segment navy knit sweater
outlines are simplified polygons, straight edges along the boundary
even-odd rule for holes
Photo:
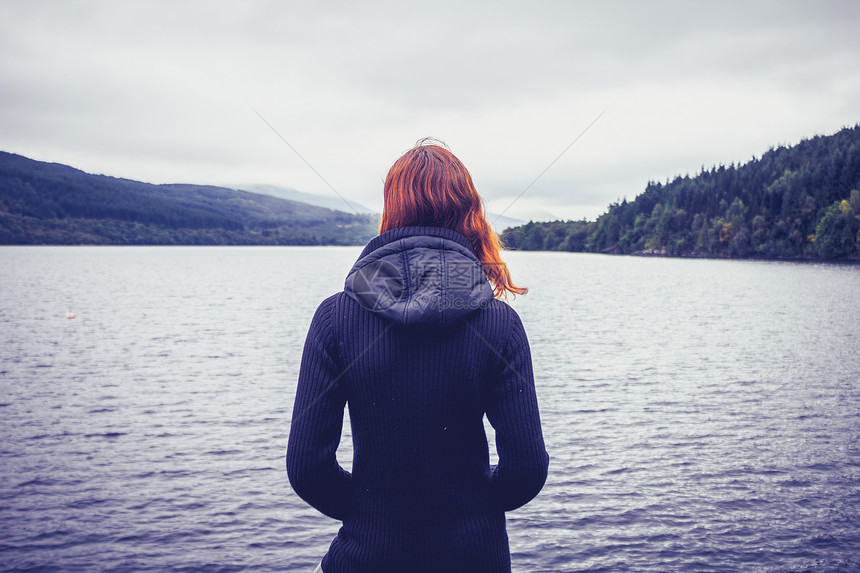
[[[344,291],[324,300],[314,315],[304,347],[286,457],[289,480],[297,493],[320,512],[344,522],[321,564],[325,573],[392,572],[507,572],[511,567],[504,512],[523,506],[537,494],[546,480],[548,461],[541,430],[528,343],[520,318],[510,306],[493,298],[492,291],[466,237],[438,227],[405,227],[384,233],[370,242],[347,277]],[[352,473],[343,469],[336,460],[345,404],[349,409],[354,451]],[[482,418],[486,414],[495,431],[498,465],[491,467]]]

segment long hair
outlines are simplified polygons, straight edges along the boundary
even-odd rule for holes
[[[483,202],[475,187],[468,170],[449,150],[426,139],[422,139],[394,163],[387,175],[384,186],[384,205],[380,228],[380,233],[400,227],[416,225],[442,227],[458,232],[467,238],[493,286],[495,298],[506,298],[509,293],[516,295],[526,294],[527,288],[513,285],[509,271],[499,254],[501,243],[485,217]]]

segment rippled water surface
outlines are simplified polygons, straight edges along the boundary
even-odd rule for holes
[[[532,503],[508,515],[514,571],[859,571],[860,560],[860,266],[618,257],[559,253],[507,253],[514,278],[532,291],[514,302],[530,337],[551,468],[546,488]],[[0,247],[0,569],[46,571],[312,571],[339,525],[306,506],[288,487],[283,459],[303,338],[318,301],[338,290],[359,248],[114,248]],[[339,449],[343,464],[350,465],[349,435]]]

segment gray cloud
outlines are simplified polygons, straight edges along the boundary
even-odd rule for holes
[[[32,2],[8,0],[0,5],[0,149],[100,172],[157,182],[270,183],[328,195],[331,191],[255,116],[258,109],[338,190],[356,201],[379,207],[381,180],[394,158],[422,135],[439,135],[467,163],[492,207],[514,197],[607,105],[610,111],[507,212],[545,211],[571,217],[597,215],[610,201],[639,194],[649,179],[661,180],[720,162],[743,161],[776,145],[860,122],[860,41],[854,29],[860,6],[854,1],[790,2],[443,2],[411,6],[396,2],[303,4],[275,2]]]

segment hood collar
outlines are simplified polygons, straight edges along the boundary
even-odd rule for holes
[[[394,229],[373,238],[364,249],[345,280],[344,291],[362,306],[406,328],[447,326],[455,323],[479,309],[487,306],[493,299],[493,292],[480,262],[475,255],[467,238],[457,232],[440,227],[413,226]]]

